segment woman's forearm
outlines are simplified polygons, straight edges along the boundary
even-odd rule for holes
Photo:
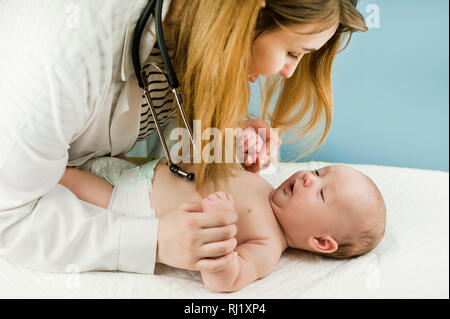
[[[79,170],[72,167],[67,167],[65,172],[59,183],[73,192],[79,199],[100,207],[107,208],[113,192],[113,186],[107,181],[101,177],[89,172]]]

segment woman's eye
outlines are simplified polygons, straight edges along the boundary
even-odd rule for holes
[[[298,59],[298,55],[291,53],[293,52],[288,52],[288,57],[294,60],[297,60]]]

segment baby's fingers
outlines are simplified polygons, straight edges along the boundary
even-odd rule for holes
[[[264,141],[262,137],[257,134],[255,134],[249,139],[247,144],[244,145],[244,149],[246,153],[247,151],[249,154],[258,153],[260,152],[264,145]]]

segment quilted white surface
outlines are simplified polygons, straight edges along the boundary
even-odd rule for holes
[[[55,274],[33,271],[13,264],[0,257],[0,298],[256,298],[442,298],[449,298],[449,176],[446,172],[368,165],[350,165],[371,177],[381,190],[388,208],[386,234],[376,249],[365,256],[352,260],[330,260],[299,251],[289,250],[285,252],[274,271],[268,276],[235,293],[220,294],[210,292],[201,285],[199,273],[175,269],[162,265],[157,265],[155,275],[148,275],[112,272],[100,272]],[[275,187],[297,170],[322,167],[329,163],[312,162],[295,164],[281,164],[278,174],[262,175]],[[77,269],[67,269],[71,273]]]

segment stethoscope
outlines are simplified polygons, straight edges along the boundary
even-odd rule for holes
[[[163,0],[150,0],[139,19],[136,26],[133,38],[132,47],[132,56],[133,64],[139,87],[144,90],[144,94],[149,106],[154,120],[158,135],[164,150],[165,156],[168,162],[170,171],[176,175],[191,181],[195,179],[195,174],[183,171],[180,167],[173,163],[162,131],[152,101],[148,87],[148,82],[146,72],[141,68],[139,50],[142,33],[153,10],[154,11],[157,40],[167,74],[155,63],[149,63],[165,76],[168,82],[170,88],[174,95],[179,110],[184,123],[188,131],[190,139],[195,150],[195,145],[192,134],[192,131],[187,121],[182,105],[181,97],[177,90],[179,84],[172,66],[167,50],[162,29],[162,14]]]

